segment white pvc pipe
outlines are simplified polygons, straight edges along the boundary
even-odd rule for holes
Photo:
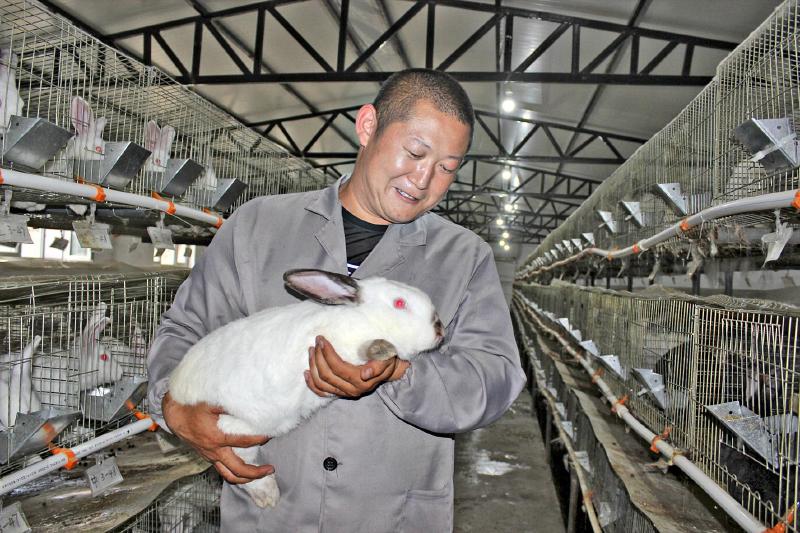
[[[674,447],[660,439],[655,444],[658,450],[669,460],[679,468],[699,486],[741,527],[749,533],[762,533],[767,528],[726,491],[710,478],[699,468],[682,454],[678,453]],[[527,301],[524,305],[524,309],[531,318],[536,321],[538,327],[552,335],[585,369],[590,374],[609,402],[616,407],[616,414],[620,418],[640,436],[650,444],[657,435],[636,418],[624,404],[619,404],[616,396],[603,379],[595,374],[595,370],[586,358],[573,348],[570,342],[556,330],[545,325],[538,316],[538,312],[532,307],[525,297],[520,295],[519,298]]]
[[[800,205],[800,189],[744,198],[705,209],[688,217],[653,236],[642,240],[630,246],[617,250],[606,250],[593,247],[585,249],[578,253],[534,270],[522,273],[518,279],[541,273],[574,261],[588,254],[598,255],[610,259],[616,259],[636,254],[647,250],[658,244],[678,235],[705,222],[742,213],[771,210],[789,207],[796,204]]]
[[[204,223],[217,227],[225,220],[220,216],[185,206],[169,201],[101,187],[90,184],[84,184],[7,169],[1,169],[0,174],[0,184],[16,186],[48,192],[71,195],[96,201],[101,190],[106,202],[122,204],[156,210]],[[174,213],[169,212],[174,208]]]
[[[41,477],[66,465],[68,461],[67,455],[59,453],[1,478],[0,479],[0,497],[23,485]],[[123,439],[146,431],[152,427],[153,421],[149,418],[145,418],[107,433],[71,448],[77,460],[118,442]]]

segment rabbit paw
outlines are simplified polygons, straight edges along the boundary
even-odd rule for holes
[[[260,508],[275,507],[279,501],[280,493],[274,474],[265,477],[246,484],[245,487],[255,504]]]

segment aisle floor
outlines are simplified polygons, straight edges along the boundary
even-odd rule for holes
[[[454,528],[457,533],[476,532],[564,532],[564,526],[549,467],[546,461],[543,440],[535,419],[531,414],[532,402],[528,391],[523,391],[510,410],[497,422],[489,427],[456,436],[455,511]]]

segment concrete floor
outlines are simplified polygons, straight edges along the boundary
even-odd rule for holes
[[[456,533],[477,532],[564,532],[564,526],[549,467],[546,461],[543,441],[536,419],[531,415],[532,401],[527,391],[523,391],[510,410],[497,422],[491,426],[456,437],[455,509],[454,528]]]

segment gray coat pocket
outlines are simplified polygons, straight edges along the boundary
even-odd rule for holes
[[[452,522],[453,514],[452,488],[449,484],[442,489],[434,490],[411,490],[407,492],[402,515],[400,532],[405,533],[444,533],[451,532],[453,528]]]

